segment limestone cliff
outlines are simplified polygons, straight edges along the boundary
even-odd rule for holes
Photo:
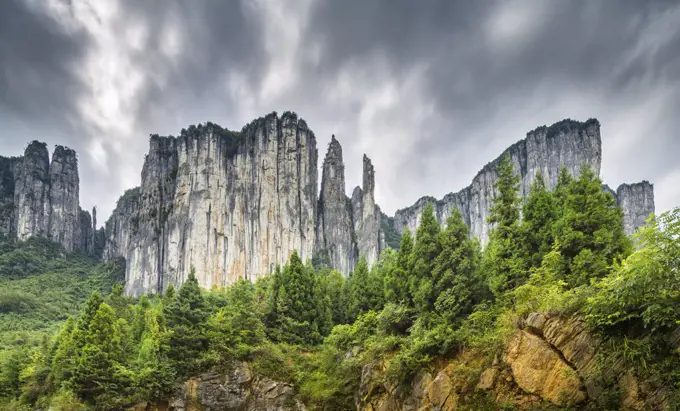
[[[342,148],[333,135],[323,164],[317,226],[317,250],[327,252],[331,266],[344,274],[348,274],[352,271],[357,259],[358,252],[354,233],[353,212],[348,205],[346,194],[345,175],[345,168],[342,155]]]
[[[169,284],[180,285],[194,266],[200,284],[205,287],[228,285],[240,278],[253,279],[272,272],[277,264],[283,264],[296,249],[303,259],[311,258],[316,245],[317,197],[317,153],[315,136],[304,121],[288,111],[280,117],[273,113],[244,127],[241,132],[232,132],[210,123],[183,131],[179,137],[150,137],[150,148],[142,172],[142,186],[125,194],[107,223],[104,255],[108,258],[119,256],[126,257],[126,292],[133,295],[164,290]]]
[[[497,180],[496,166],[508,154],[515,170],[520,177],[520,194],[524,197],[528,194],[530,186],[538,172],[542,173],[550,190],[555,187],[561,168],[565,167],[575,177],[579,176],[581,167],[585,162],[598,176],[600,173],[602,153],[599,121],[592,119],[582,122],[567,119],[547,127],[543,126],[527,133],[526,138],[515,143],[493,161],[489,163],[474,177],[471,185],[456,193],[449,193],[440,200],[430,197],[422,197],[414,205],[397,211],[394,218],[394,228],[400,233],[407,227],[414,233],[419,223],[419,219],[426,205],[430,203],[434,205],[436,218],[443,225],[454,207],[459,209],[472,235],[478,237],[484,245],[488,240],[491,227],[487,222],[490,207],[496,194],[493,186]],[[641,225],[650,212],[654,211],[652,186],[646,182],[630,186],[624,185],[617,190],[617,197],[626,217],[626,232],[631,233]]]
[[[646,181],[633,184],[622,184],[617,189],[615,197],[619,206],[623,209],[624,215],[624,231],[629,235],[633,234],[639,227],[643,226],[648,218],[655,210],[653,185]]]
[[[61,244],[67,252],[78,251],[91,252],[93,248],[93,228],[89,213],[81,210],[79,204],[79,180],[77,156],[74,150],[61,146],[56,147],[51,160],[45,143],[33,141],[27,147],[22,157],[10,158],[0,157],[0,233],[13,236],[22,241],[34,236],[43,236]]]
[[[381,230],[381,222],[382,214],[375,201],[375,171],[371,161],[365,154],[363,157],[363,177],[362,188],[355,187],[351,200],[353,215],[354,231],[356,238],[358,253],[359,257],[364,256],[370,265],[377,260],[381,251],[386,247],[385,244],[384,234]]]

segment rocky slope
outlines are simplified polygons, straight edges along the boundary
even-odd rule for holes
[[[384,375],[386,364],[377,361],[364,366],[359,391],[356,396],[356,408],[361,411],[385,411],[456,410],[464,405],[468,409],[544,409],[551,407],[575,409],[590,403],[591,407],[605,394],[598,383],[598,357],[601,341],[588,330],[584,321],[576,317],[567,317],[546,313],[533,313],[522,320],[505,346],[504,352],[489,365],[478,352],[465,351],[453,358],[438,362],[432,369],[425,370],[413,381],[408,390],[385,382]],[[618,375],[618,401],[623,410],[667,410],[668,390],[652,381],[639,377],[634,369],[625,369],[623,364],[614,364],[605,371],[608,375]],[[669,334],[669,343],[677,347],[680,333]]]
[[[262,410],[275,411],[306,411],[304,404],[296,398],[295,388],[290,384],[257,375],[249,364],[241,362],[235,364],[231,371],[225,374],[215,373],[207,373],[188,381],[177,387],[175,394],[169,401],[156,404],[142,404],[133,410],[146,411],[258,411]]]
[[[183,131],[179,137],[150,137],[150,148],[142,172],[142,186],[124,194],[106,225],[105,258],[125,257],[127,262],[126,293],[134,295],[165,290],[169,284],[180,285],[194,266],[200,284],[205,287],[228,285],[240,278],[253,279],[272,272],[276,265],[285,263],[294,249],[305,259],[311,259],[315,253],[323,251],[331,254],[333,265],[348,275],[361,252],[372,262],[380,252],[380,212],[375,203],[373,169],[368,158],[364,160],[364,190],[359,189],[348,207],[345,198],[344,167],[340,145],[334,138],[324,162],[321,197],[317,195],[317,152],[315,136],[304,121],[287,111],[280,117],[273,113],[244,127],[241,132],[232,132],[210,123]]]
[[[588,164],[596,174],[600,173],[602,153],[599,121],[592,119],[582,122],[567,119],[547,127],[543,126],[527,133],[526,138],[514,144],[493,161],[487,164],[474,178],[471,185],[456,193],[447,194],[440,200],[430,197],[422,197],[413,206],[396,211],[394,219],[394,228],[401,233],[407,226],[413,233],[418,226],[420,215],[428,203],[433,204],[438,221],[443,225],[454,207],[458,208],[474,236],[479,237],[483,244],[487,242],[491,226],[486,222],[495,193],[493,186],[497,180],[496,167],[504,156],[509,155],[515,170],[520,176],[520,194],[524,197],[528,194],[530,186],[538,172],[542,173],[550,189],[555,187],[562,165],[574,176],[579,176],[582,164]],[[632,234],[654,210],[653,193],[653,186],[647,182],[620,186],[615,195],[618,202],[624,209],[624,223],[627,234]]]
[[[56,146],[51,160],[45,143],[33,141],[27,147],[23,156],[11,158],[0,157],[0,233],[6,235],[14,235],[22,241],[34,236],[45,236],[63,245],[66,251],[94,252],[95,227],[89,212],[82,210],[79,205],[79,184],[78,163],[75,151],[62,146]]]

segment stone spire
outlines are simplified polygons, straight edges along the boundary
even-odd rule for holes
[[[376,206],[374,194],[375,188],[375,172],[371,160],[364,153],[363,160],[363,188],[355,188],[352,198],[352,207],[354,211],[354,229],[357,241],[357,245],[359,256],[365,256],[369,264],[374,263],[378,258],[381,251],[381,242],[380,227],[381,215],[379,207]]]
[[[352,237],[353,228],[351,210],[348,209],[345,192],[345,169],[342,152],[342,147],[333,134],[323,164],[317,228],[318,251],[327,253],[332,267],[347,275],[353,270],[356,258],[356,246]]]

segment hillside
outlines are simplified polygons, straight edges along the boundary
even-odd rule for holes
[[[426,206],[414,236],[405,229],[398,251],[386,249],[372,267],[361,257],[348,279],[330,267],[328,259],[305,262],[296,251],[273,274],[253,282],[242,280],[228,287],[201,288],[194,267],[180,288],[168,287],[166,293],[125,298],[119,286],[108,296],[92,292],[75,319],[66,321],[51,337],[33,348],[18,344],[4,351],[0,380],[4,409],[99,410],[427,410],[567,409],[572,410],[672,410],[680,406],[679,306],[680,209],[655,217],[631,239],[625,235],[623,211],[593,172],[585,166],[577,179],[564,170],[552,192],[539,176],[522,203],[518,195],[519,179],[507,157],[497,165],[499,194],[490,210],[495,226],[483,251],[458,212],[451,213],[442,229],[431,205]],[[26,244],[10,250],[28,255],[27,261],[45,261],[57,249]],[[26,321],[41,316],[36,296],[30,306],[15,304],[11,310]],[[94,275],[88,284],[105,291],[113,278]],[[48,329],[62,316],[32,323],[38,331]],[[86,264],[76,256],[67,257],[53,267]],[[64,271],[64,278],[81,272],[74,268]],[[28,282],[26,293],[40,294]]]

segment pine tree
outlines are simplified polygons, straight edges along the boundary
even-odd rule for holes
[[[396,304],[405,303],[409,303],[408,284],[408,280],[411,273],[410,261],[413,248],[413,239],[409,229],[405,228],[402,234],[399,250],[397,252],[395,265],[393,269],[385,272],[385,295],[387,302],[392,302]]]
[[[207,327],[211,348],[222,363],[235,359],[242,359],[248,356],[253,348],[261,344],[264,340],[264,325],[257,314],[255,296],[255,286],[247,280],[241,280],[231,286],[228,291],[229,305],[222,308],[209,319]]]
[[[163,302],[158,300],[153,303],[143,296],[135,308],[135,321],[143,324],[132,327],[134,333],[140,333],[139,337],[134,339],[137,349],[133,364],[136,372],[135,379],[135,387],[141,398],[148,398],[152,400],[161,400],[167,397],[173,389],[176,376],[176,371],[168,358],[169,346],[169,336],[163,311]]]
[[[315,296],[316,285],[314,269],[304,266],[297,252],[293,251],[288,264],[284,265],[283,270],[277,269],[272,285],[272,294],[269,312],[267,316],[270,337],[276,341],[283,341],[293,343],[313,344],[320,341],[319,321],[316,317],[318,312],[318,302]]]
[[[48,380],[53,386],[57,386],[62,382],[70,379],[75,369],[75,356],[76,348],[73,342],[73,334],[76,324],[74,317],[69,317],[58,333],[56,337],[50,353],[51,363],[51,372]]]
[[[540,267],[543,256],[550,252],[554,241],[554,226],[560,215],[559,208],[555,195],[547,190],[542,173],[539,172],[531,186],[529,194],[523,206],[523,217],[520,230],[521,234],[521,239],[518,244],[521,250],[520,255],[525,261],[525,269],[529,270]]]
[[[371,310],[380,310],[384,304],[383,293],[383,287],[380,275],[376,270],[370,271],[365,256],[362,256],[357,263],[351,276],[350,291],[351,298],[349,303],[350,309],[350,317],[352,320],[358,318],[358,316]]]
[[[195,275],[195,271],[192,266],[189,277],[180,288],[176,297],[171,300],[165,308],[164,312],[168,326],[171,331],[168,356],[174,363],[180,375],[186,376],[198,370],[201,364],[201,354],[208,347],[208,342],[203,332],[204,327],[208,317],[204,299]]]
[[[463,221],[458,209],[454,208],[448,218],[446,227],[439,236],[439,241],[442,250],[435,260],[432,278],[432,292],[427,298],[427,305],[429,309],[434,309],[451,322],[469,313],[475,303],[479,301],[481,295],[476,295],[478,279],[477,273],[479,261],[479,250],[474,241],[469,236],[469,230]]]
[[[55,345],[55,353],[52,362],[52,373],[50,380],[53,384],[58,385],[63,382],[68,380],[73,376],[88,334],[90,324],[103,302],[102,298],[98,291],[94,291],[88,298],[82,311],[75,324],[67,322],[66,326],[62,329]]]
[[[526,281],[528,274],[520,257],[518,248],[521,237],[519,231],[519,207],[521,199],[518,194],[519,188],[519,176],[515,174],[509,155],[505,155],[497,167],[498,179],[494,185],[496,194],[493,204],[490,208],[488,222],[494,224],[489,237],[489,242],[484,254],[483,268],[488,279],[490,289],[497,294],[516,287]]]
[[[122,342],[123,336],[118,327],[115,312],[108,304],[102,303],[91,321],[86,339],[86,344],[82,349],[82,353],[73,378],[73,383],[80,396],[85,400],[96,405],[100,409],[112,409],[111,405],[119,403],[121,384],[118,368],[123,357]]]
[[[345,280],[342,274],[338,270],[333,270],[328,274],[327,283],[327,287],[330,304],[331,318],[334,325],[342,324],[346,323],[346,304],[343,293],[345,285]]]
[[[559,251],[565,262],[567,283],[573,287],[589,283],[591,278],[599,278],[608,273],[614,261],[621,261],[630,254],[632,247],[630,240],[623,231],[623,212],[616,204],[611,194],[603,191],[601,181],[585,163],[580,171],[579,178],[570,182],[567,189],[563,215],[555,225],[555,233],[559,246]]]
[[[331,299],[329,293],[328,275],[329,271],[328,268],[323,268],[322,271],[317,272],[311,264],[307,264],[307,269],[310,270],[313,275],[314,281],[314,293],[316,308],[316,313],[315,320],[318,329],[321,336],[325,336],[329,334],[333,326],[331,303]]]
[[[416,232],[416,239],[411,256],[410,267],[411,265],[411,274],[408,281],[410,298],[413,302],[413,306],[421,311],[426,311],[431,308],[433,291],[432,272],[434,268],[435,259],[441,251],[441,246],[439,243],[439,236],[441,228],[434,215],[434,211],[432,205],[428,204],[422,214],[420,224]]]

